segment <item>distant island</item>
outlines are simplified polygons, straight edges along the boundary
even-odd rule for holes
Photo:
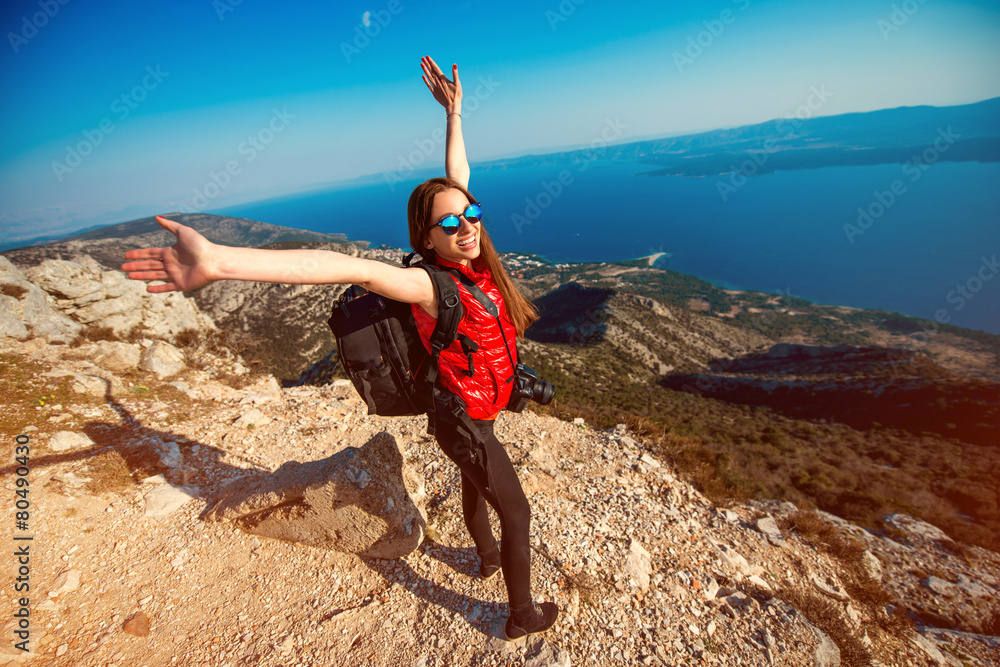
[[[785,170],[884,164],[909,164],[915,175],[937,161],[1000,162],[1000,97],[972,104],[947,107],[918,106],[804,119],[793,118],[777,119],[758,124],[673,137],[618,144],[600,149],[601,159],[634,162],[652,168],[646,175],[700,177],[743,172],[747,176]],[[491,161],[476,165],[477,169],[503,169],[588,160],[591,148]]]

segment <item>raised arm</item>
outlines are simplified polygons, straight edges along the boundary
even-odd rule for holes
[[[126,262],[121,267],[132,279],[167,281],[163,284],[147,286],[147,291],[153,293],[197,289],[216,280],[239,280],[289,284],[358,284],[369,290],[395,300],[420,304],[430,312],[436,312],[436,300],[429,276],[420,268],[401,268],[332,251],[300,249],[280,250],[231,247],[212,243],[195,230],[157,215],[157,223],[177,237],[177,243],[168,247],[132,250],[125,253]]]
[[[462,89],[458,73],[457,64],[453,65],[453,81],[447,78],[431,57],[425,56],[420,63],[424,73],[423,80],[435,98],[446,110],[447,133],[446,138],[446,175],[460,183],[467,189],[471,172],[466,154],[461,122]]]

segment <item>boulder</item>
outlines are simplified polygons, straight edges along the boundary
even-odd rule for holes
[[[178,487],[167,485],[154,485],[144,498],[145,504],[144,516],[153,519],[161,519],[168,516],[198,495],[198,489],[191,487]]]
[[[101,367],[114,372],[126,372],[137,367],[141,358],[141,351],[137,345],[120,342],[102,341],[93,345],[92,356],[94,363]]]
[[[177,348],[163,341],[156,341],[142,352],[139,368],[146,371],[153,372],[161,378],[167,377],[178,373],[185,368],[186,364],[183,353]]]
[[[0,334],[0,338],[8,337],[23,340],[33,336],[43,337],[53,342],[67,343],[74,339],[81,329],[80,325],[56,309],[46,293],[27,279],[6,257],[0,256]]]
[[[404,461],[394,438],[385,432],[374,435],[362,448],[348,448],[326,459],[305,463],[287,462],[270,475],[237,478],[225,487],[204,515],[207,520],[228,522],[248,532],[267,537],[374,558],[399,558],[413,551],[422,541],[426,524],[422,478]]]
[[[59,431],[51,436],[49,440],[49,446],[52,451],[60,452],[70,450],[81,449],[94,446],[95,444],[88,436],[70,431]]]

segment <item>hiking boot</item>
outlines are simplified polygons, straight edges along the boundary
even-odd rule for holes
[[[521,608],[511,609],[511,615],[505,626],[505,636],[508,641],[512,641],[547,630],[553,626],[557,618],[559,611],[557,605],[551,602],[531,603]]]
[[[493,548],[488,552],[484,554],[480,554],[481,563],[480,570],[480,575],[483,580],[488,580],[501,570],[501,560],[499,544],[495,544]]]

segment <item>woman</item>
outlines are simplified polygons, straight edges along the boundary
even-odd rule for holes
[[[411,246],[429,262],[458,271],[474,283],[500,308],[499,323],[464,287],[459,289],[465,312],[458,331],[463,335],[441,354],[441,381],[446,391],[460,398],[478,434],[440,413],[433,415],[437,443],[461,469],[462,503],[465,521],[481,560],[480,575],[487,579],[502,569],[508,593],[510,615],[504,630],[509,641],[549,629],[559,615],[555,603],[534,603],[530,593],[530,507],[509,458],[493,432],[494,420],[506,404],[514,382],[515,341],[538,315],[509,279],[481,221],[481,209],[467,188],[470,173],[461,130],[461,87],[456,64],[450,81],[429,56],[422,60],[423,80],[447,114],[446,178],[431,179],[416,188],[408,201],[408,220]],[[429,274],[419,267],[402,268],[329,251],[311,250],[270,250],[217,246],[190,228],[157,215],[158,223],[178,238],[174,246],[127,251],[122,268],[132,279],[166,281],[146,288],[150,293],[196,289],[215,280],[245,280],[291,284],[355,284],[392,299],[410,303],[420,337],[427,349],[439,308]],[[497,512],[501,526],[501,541],[498,545],[490,526],[487,503]]]

